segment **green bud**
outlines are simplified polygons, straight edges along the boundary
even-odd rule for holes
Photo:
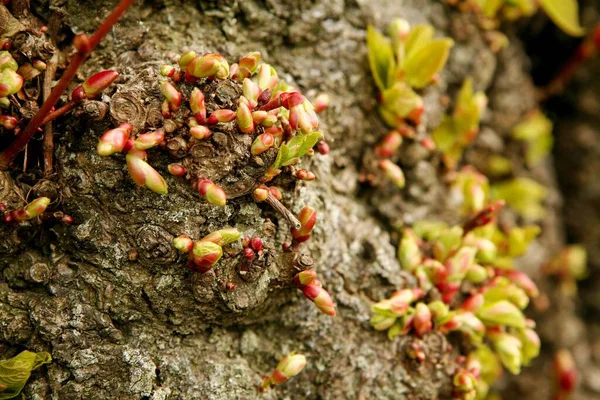
[[[419,248],[419,240],[411,229],[407,228],[403,228],[403,235],[398,248],[398,257],[401,267],[405,270],[410,272],[415,270],[421,262],[422,258],[421,252]]]
[[[489,337],[492,341],[497,354],[505,368],[514,375],[519,375],[522,363],[522,343],[514,336],[507,333],[495,333]]]
[[[504,325],[517,328],[525,328],[526,325],[524,316],[519,308],[509,301],[507,300],[501,300],[494,303],[485,305],[477,312],[477,316],[487,325]]]

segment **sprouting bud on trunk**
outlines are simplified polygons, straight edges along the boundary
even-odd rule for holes
[[[371,326],[376,330],[381,331],[389,329],[396,321],[398,317],[385,314],[374,313],[371,317],[370,322]]]
[[[420,299],[424,295],[424,291],[420,288],[415,288],[411,289],[403,289],[398,291],[394,293],[390,299],[389,308],[392,312],[400,316],[404,314],[408,309],[411,303],[415,301]]]
[[[422,260],[422,256],[419,247],[420,239],[416,236],[412,230],[408,228],[404,228],[402,232],[403,234],[398,250],[398,257],[401,267],[405,270],[410,272],[415,270]]]
[[[82,87],[87,99],[93,99],[95,98],[119,77],[119,73],[115,71],[109,70],[105,70],[107,71],[102,71],[95,74],[86,80],[82,85]]]
[[[454,283],[458,283],[462,281],[469,269],[474,263],[476,251],[475,247],[465,246],[459,249],[455,254],[446,261],[445,265],[447,269],[448,281]]]
[[[264,133],[259,135],[258,135],[252,144],[251,149],[251,153],[256,156],[265,152],[275,145],[275,141],[274,136],[268,133]]]
[[[502,275],[507,277],[509,279],[520,288],[526,292],[528,296],[534,298],[539,295],[539,291],[536,284],[534,283],[528,275],[520,271],[514,270],[510,270],[506,271],[502,271]]]
[[[300,272],[294,276],[293,281],[294,285],[298,288],[302,288],[305,286],[312,284],[316,281],[317,277],[317,273],[312,270],[306,270]]]
[[[254,259],[256,255],[255,251],[251,248],[246,248],[243,250],[243,254],[248,260],[252,260]]]
[[[266,111],[256,111],[252,112],[252,117],[253,121],[257,124],[261,124],[267,117],[268,116],[268,112]]]
[[[0,118],[0,127],[1,127],[7,130],[12,130],[16,128],[18,124],[18,120],[15,118],[11,116],[5,115],[1,115]]]
[[[282,359],[277,366],[275,371],[270,376],[265,378],[261,384],[260,389],[263,391],[267,389],[272,385],[280,384],[286,382],[293,377],[300,373],[306,364],[306,357],[300,354],[291,353]]]
[[[133,128],[131,124],[127,123],[123,123],[118,127],[105,132],[100,139],[97,148],[97,153],[101,156],[109,156],[117,152],[120,152],[124,149],[131,132]]]
[[[197,57],[197,54],[193,51],[187,51],[182,54],[179,59],[178,63],[181,69],[185,70],[190,62]]]
[[[126,161],[130,175],[136,184],[140,186],[144,186],[158,194],[167,194],[168,190],[167,184],[161,175],[143,159],[135,155],[130,151],[126,156]]]
[[[273,197],[281,201],[283,197],[281,190],[278,187],[274,186],[270,186],[269,189],[270,192]]]
[[[249,74],[254,74],[257,70],[259,62],[260,62],[261,56],[260,52],[252,52],[247,54],[239,60],[239,68],[245,68],[251,73]]]
[[[317,218],[317,214],[315,210],[308,206],[305,206],[298,215],[298,219],[301,223],[301,227],[298,231],[294,228],[291,228],[291,231],[294,242],[299,243],[303,242],[309,239],[312,231],[316,223]]]
[[[41,72],[45,70],[47,68],[47,64],[41,60],[37,59],[35,60],[33,60],[32,65],[36,70]]]
[[[236,113],[237,122],[240,130],[245,133],[250,133],[254,131],[255,127],[253,117],[250,108],[247,103],[242,101],[240,97],[240,99]]]
[[[402,143],[402,136],[397,130],[392,130],[386,135],[381,144],[375,147],[375,153],[378,157],[383,158],[387,158],[392,156],[399,148]]]
[[[554,357],[553,365],[556,387],[556,394],[554,398],[558,400],[565,400],[576,389],[578,377],[577,367],[571,353],[566,349],[562,349],[557,351]]]
[[[182,164],[176,163],[170,163],[167,168],[170,174],[174,176],[182,177],[186,174],[186,170],[184,166]]]
[[[413,320],[413,326],[417,335],[422,336],[431,331],[432,327],[432,316],[430,311],[428,307],[423,303],[418,303],[415,307],[415,312]]]
[[[540,351],[541,343],[540,339],[536,332],[531,328],[526,328],[517,332],[517,338],[521,341],[522,345],[522,365],[528,366],[532,360],[538,356]]]
[[[203,140],[207,139],[212,135],[212,131],[207,127],[203,125],[198,125],[190,128],[189,132],[192,137],[199,140]]]
[[[251,241],[251,246],[254,250],[258,252],[262,250],[263,246],[263,243],[261,238],[257,237],[253,237]]]
[[[453,378],[454,394],[454,398],[462,400],[475,400],[477,397],[477,381],[475,377],[471,371],[461,368],[455,373]]]
[[[10,53],[11,52],[5,51],[0,51],[0,72],[4,71],[5,69],[9,69],[16,72],[18,70],[19,66]]]
[[[521,355],[522,343],[516,337],[507,333],[495,332],[492,334],[488,335],[492,341],[497,354],[505,368],[514,375],[518,375],[520,373],[522,362],[522,353]]]
[[[330,101],[330,98],[328,94],[324,93],[321,93],[323,94],[318,95],[316,99],[314,101],[314,109],[316,113],[320,113],[324,111],[329,105]]]
[[[330,316],[335,316],[336,314],[335,306],[328,292],[320,286],[320,282],[317,280],[312,283],[301,288],[304,295],[315,304],[320,311]]]
[[[208,124],[227,123],[232,121],[236,119],[236,114],[234,111],[227,109],[221,109],[217,110],[210,115],[207,121]]]
[[[222,188],[211,181],[207,180],[202,180],[198,185],[199,192],[210,204],[221,207],[226,205],[226,194]]]
[[[266,201],[269,196],[269,190],[266,186],[262,185],[254,189],[253,195],[254,199],[258,202]]]
[[[396,164],[389,160],[381,160],[379,163],[379,168],[383,170],[386,176],[399,188],[404,188],[406,182],[405,177],[403,173],[401,168]]]
[[[201,242],[207,241],[212,242],[221,246],[233,243],[234,242],[241,238],[241,233],[237,229],[233,228],[225,228],[211,233],[200,240]]]
[[[215,53],[208,53],[202,56],[198,56],[191,60],[186,67],[187,72],[196,78],[213,77],[217,79],[227,79],[229,76],[229,65],[222,55]]]
[[[0,72],[0,97],[4,97],[15,94],[22,88],[23,82],[23,78],[9,67]]]
[[[441,283],[446,280],[447,276],[447,271],[445,266],[438,261],[433,259],[423,259],[418,268],[422,268],[425,272],[433,284],[437,285]]]
[[[477,316],[484,322],[491,325],[504,325],[517,328],[525,328],[526,325],[524,316],[520,309],[511,302],[507,300],[501,300],[494,303],[484,306],[477,312]]]
[[[297,171],[295,175],[297,179],[305,181],[312,181],[316,179],[316,177],[313,172],[306,170],[302,169]]]
[[[219,260],[223,255],[222,247],[212,242],[206,241],[199,241],[194,244],[191,252],[189,254],[189,258],[193,269],[203,273],[209,271]]]
[[[206,116],[205,97],[202,91],[198,88],[194,88],[191,92],[189,102],[190,104],[190,108],[194,115],[198,123],[204,124],[206,120]]]
[[[163,129],[157,129],[155,131],[139,135],[135,141],[134,145],[137,149],[144,150],[152,148],[159,145],[164,141],[165,137],[165,133]]]
[[[263,91],[267,89],[271,91],[274,89],[278,82],[278,78],[275,69],[268,64],[263,64],[260,65],[258,73],[258,85]]]
[[[476,312],[481,309],[484,304],[484,297],[481,293],[478,293],[474,294],[468,298],[462,303],[461,308],[463,310],[472,312]]]
[[[311,119],[309,115],[305,110],[302,105],[298,105],[290,108],[289,115],[289,124],[293,130],[300,129],[304,133],[310,133],[313,129],[313,125]]]
[[[258,99],[260,95],[261,91],[260,87],[250,79],[244,79],[242,86],[243,92],[243,96],[248,100],[251,107],[253,109],[258,105]]]
[[[166,81],[162,81],[160,85],[161,92],[165,97],[168,103],[170,111],[174,111],[178,109],[180,105],[182,100],[182,96],[180,92],[170,83]]]
[[[17,210],[12,212],[11,215],[13,221],[18,222],[30,220],[42,214],[46,209],[50,203],[50,199],[47,197],[40,197],[26,205],[23,209]]]
[[[505,204],[504,200],[498,200],[493,202],[492,202],[479,211],[478,214],[465,224],[464,230],[467,232],[478,227],[484,226],[495,220],[496,217]],[[475,201],[471,203],[474,204],[474,209],[477,209],[478,205],[481,201]],[[485,197],[485,195],[481,193],[480,197]]]
[[[317,150],[321,155],[325,155],[329,154],[330,148],[328,143],[322,140],[317,144]]]
[[[160,68],[160,74],[164,77],[173,77],[176,71],[175,67],[174,67],[170,65],[161,65]]]
[[[183,234],[173,240],[173,244],[174,246],[179,252],[186,253],[190,252],[192,249],[194,244],[192,240],[187,235]]]
[[[449,306],[441,301],[437,300],[432,302],[427,305],[430,310],[433,319],[436,324],[441,322],[449,313]]]

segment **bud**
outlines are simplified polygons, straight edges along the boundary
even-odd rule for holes
[[[413,326],[418,336],[422,336],[429,332],[432,328],[432,315],[427,305],[421,302],[415,306],[415,312],[413,322]]]
[[[187,51],[182,54],[179,59],[178,63],[181,69],[185,70],[190,62],[197,57],[197,54],[193,51]]]
[[[317,144],[317,150],[321,155],[325,155],[329,154],[330,149],[328,143],[322,140]]]
[[[0,115],[0,127],[1,127],[7,130],[12,130],[16,128],[18,124],[18,120],[15,118],[11,116],[5,115]]]
[[[206,241],[197,241],[194,245],[189,255],[192,266],[193,269],[203,273],[209,271],[219,260],[223,256],[222,247],[212,242]]]
[[[253,121],[258,124],[260,124],[264,122],[268,115],[269,115],[267,111],[253,111],[252,114]]]
[[[196,78],[213,77],[217,79],[227,79],[229,76],[229,65],[222,55],[215,53],[208,53],[204,55],[196,57],[190,61],[186,68],[189,73]]]
[[[490,275],[488,269],[478,264],[473,264],[468,270],[465,276],[466,280],[472,283],[477,283],[475,284],[481,283],[487,279]]]
[[[473,234],[469,233],[464,237],[463,244],[475,247],[477,250],[476,259],[484,263],[492,263],[496,259],[497,251],[496,245],[490,240],[474,236]]]
[[[317,280],[312,283],[301,288],[304,295],[315,304],[320,311],[332,317],[336,315],[335,306],[328,292],[320,286],[320,282]]]
[[[144,150],[152,148],[162,143],[165,138],[165,134],[163,129],[158,129],[155,131],[139,135],[135,141],[134,145],[137,149]]]
[[[190,105],[190,108],[198,122],[198,123],[202,124],[206,122],[206,118],[205,97],[202,91],[198,88],[194,88],[191,93],[189,101]]]
[[[291,353],[282,359],[277,366],[275,371],[270,376],[265,378],[260,386],[261,390],[265,390],[271,386],[283,383],[300,373],[306,364],[306,360],[305,356],[299,354]]]
[[[176,70],[173,66],[169,65],[161,65],[160,68],[160,74],[164,77],[173,77],[174,73],[175,75]]]
[[[82,85],[83,90],[86,96],[86,98],[91,99],[95,98],[119,77],[119,73],[115,71],[109,70],[105,70],[107,71],[102,71],[95,74],[86,80]]]
[[[408,228],[404,228],[402,232],[403,234],[398,250],[398,257],[400,265],[403,269],[410,272],[415,270],[421,262],[422,258],[421,252],[419,246],[420,239],[416,237],[416,236],[412,230]]]
[[[375,153],[378,157],[383,158],[387,158],[392,156],[399,148],[402,143],[402,137],[398,131],[392,130],[386,135],[381,144],[375,147]]]
[[[389,160],[381,160],[379,163],[379,168],[383,170],[386,176],[399,188],[403,188],[405,185],[405,178],[403,173],[400,167],[396,164]]]
[[[517,332],[517,338],[521,341],[522,345],[522,365],[528,366],[532,360],[538,356],[540,351],[541,343],[540,339],[536,332],[531,328],[526,328]]]
[[[210,204],[221,207],[226,205],[226,194],[222,188],[211,181],[207,180],[202,180],[198,185],[198,189],[200,193]]]
[[[226,109],[220,109],[222,110],[217,110],[210,115],[207,121],[208,124],[227,123],[232,121],[237,118],[236,117],[236,113],[234,111]]]
[[[462,303],[461,308],[463,310],[472,312],[476,312],[480,309],[481,309],[484,304],[484,296],[480,293],[476,293],[468,298]]]
[[[476,249],[468,246],[464,246],[459,249],[456,254],[449,258],[445,265],[447,269],[448,277],[448,281],[452,283],[458,283],[462,281],[465,276],[467,272],[474,263],[475,253],[476,255]]]
[[[5,69],[9,69],[15,72],[17,71],[19,67],[17,62],[14,59],[11,54],[7,51],[0,51],[0,72],[4,71]]]
[[[253,237],[251,241],[251,246],[256,252],[261,251],[263,247],[263,243],[260,237]]]
[[[445,281],[447,276],[446,267],[438,261],[433,259],[425,259],[418,268],[422,268],[425,272],[429,278],[429,279],[433,284],[437,285]]]
[[[384,314],[380,314],[376,313],[371,316],[370,323],[373,328],[378,331],[388,330],[396,321],[398,317],[396,316],[391,316]]]
[[[431,313],[433,319],[436,324],[438,324],[449,315],[449,306],[441,301],[437,300],[432,302],[427,305]]]
[[[317,273],[312,270],[307,270],[300,272],[294,276],[293,281],[295,287],[300,288],[312,284],[316,281],[317,277]]]
[[[198,125],[190,128],[189,132],[192,137],[199,140],[204,140],[209,138],[212,134],[211,130],[207,127],[203,125]]]
[[[267,89],[271,91],[274,89],[278,82],[278,78],[275,69],[268,64],[263,64],[259,66],[258,77],[258,85],[263,91]]]
[[[396,18],[388,25],[387,30],[388,35],[392,40],[394,47],[398,48],[399,45],[405,41],[409,34],[411,29],[409,22],[404,19]]]
[[[451,316],[440,328],[441,332],[459,331],[468,336],[470,340],[476,343],[480,342],[486,330],[485,326],[480,319],[476,317],[473,313],[464,311],[466,312],[458,312]]]
[[[112,129],[104,133],[100,139],[97,148],[97,153],[101,156],[108,156],[114,154],[114,153],[123,151],[131,132],[133,128],[131,124],[127,123],[122,123],[118,128]]]
[[[170,83],[166,81],[160,83],[161,92],[165,97],[169,105],[169,110],[174,111],[178,109],[180,105],[182,100],[182,96],[180,92]]]
[[[478,227],[484,226],[494,221],[497,216],[506,203],[502,200],[498,200],[493,202],[492,202],[483,208],[478,214],[465,224],[465,231],[467,232]],[[480,201],[473,201],[473,209],[478,209]],[[483,193],[481,196],[485,196]]]
[[[252,113],[248,104],[241,100],[245,97],[241,97],[238,106],[236,113],[237,120],[239,129],[245,133],[252,133],[255,129]]]
[[[251,80],[246,78],[243,81],[242,87],[243,91],[243,96],[249,101],[250,108],[254,109],[258,105],[258,100],[261,90],[258,85]]]
[[[206,241],[215,243],[220,246],[223,246],[234,242],[241,238],[241,233],[237,229],[233,228],[225,228],[211,233],[200,240],[202,242]]]
[[[311,120],[309,115],[301,105],[290,107],[289,116],[289,121],[290,125],[293,130],[300,129],[304,133],[310,133],[313,129],[313,124]]]
[[[0,74],[0,97],[4,97],[15,94],[20,90],[23,84],[23,78],[10,68],[5,68]]]
[[[246,55],[239,60],[239,67],[247,69],[251,73],[249,74],[254,74],[257,70],[259,62],[260,62],[261,56],[260,52],[251,52]]]
[[[192,249],[194,244],[192,240],[186,235],[182,234],[173,240],[173,244],[174,246],[179,252],[186,253],[190,252]]]
[[[419,288],[415,288],[411,289],[403,289],[395,292],[390,299],[389,310],[398,315],[403,315],[409,308],[410,304],[424,296],[424,291]]]
[[[525,328],[525,318],[520,310],[514,304],[507,300],[501,300],[491,304],[487,304],[477,312],[477,316],[484,322],[491,325],[504,325],[517,328]]]
[[[435,258],[442,262],[446,261],[448,256],[456,252],[463,242],[463,232],[462,228],[458,226],[455,226],[449,229],[444,229],[436,236],[433,249]]]
[[[520,271],[514,270],[509,270],[500,272],[523,290],[524,290],[529,297],[534,298],[539,295],[539,291],[535,283],[531,279],[528,275]]]
[[[298,219],[301,223],[301,227],[298,231],[294,228],[291,228],[291,231],[294,242],[299,243],[303,242],[309,239],[317,219],[317,214],[315,210],[308,206],[305,206],[298,215]]]
[[[553,362],[553,366],[556,384],[556,388],[557,394],[554,399],[566,399],[576,388],[578,377],[578,371],[574,360],[568,349],[561,349],[556,352]]]
[[[264,201],[268,198],[269,194],[269,190],[266,186],[262,185],[261,185],[254,190],[253,195],[254,199],[258,202],[260,202]]]
[[[256,254],[254,250],[250,248],[246,248],[243,250],[243,254],[247,259],[252,260],[254,259]]]
[[[320,113],[324,111],[328,106],[330,102],[330,98],[328,94],[324,93],[323,93],[319,95],[318,95],[316,99],[314,101],[314,107],[316,113]]]
[[[477,381],[473,373],[466,369],[460,368],[455,374],[453,378],[454,393],[454,397],[463,400],[475,400],[477,397]]]
[[[519,375],[522,363],[522,357],[521,353],[522,345],[520,341],[514,336],[507,333],[499,333],[495,332],[489,336],[494,345],[496,352],[505,368],[514,375]]]
[[[283,196],[282,197],[282,193],[278,187],[274,186],[270,186],[269,189],[270,192],[273,197],[281,201]]]
[[[40,197],[26,205],[23,209],[17,210],[11,213],[12,218],[15,222],[19,222],[23,221],[30,220],[42,214],[50,203],[50,199],[47,197]]]
[[[136,184],[140,186],[144,186],[158,194],[167,194],[168,190],[167,184],[160,174],[144,160],[131,152],[126,155],[126,161],[130,175]]]
[[[313,172],[306,170],[302,169],[297,171],[295,175],[297,179],[305,181],[312,181],[316,179],[316,177]]]

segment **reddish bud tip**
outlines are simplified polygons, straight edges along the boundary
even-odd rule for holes
[[[317,150],[321,155],[325,155],[329,154],[330,150],[330,148],[327,142],[320,140],[317,146]]]
[[[185,175],[186,174],[186,170],[184,166],[178,163],[173,163],[168,165],[168,170],[171,175],[181,177]]]
[[[258,252],[262,250],[263,244],[261,238],[257,237],[253,237],[251,241],[251,245],[254,250]]]
[[[261,185],[254,190],[253,195],[254,199],[258,202],[266,201],[269,195],[269,190],[266,186],[262,185]]]
[[[115,71],[111,70],[102,71],[95,74],[86,80],[82,85],[85,94],[88,99],[92,99],[96,97],[119,77],[119,73]]]
[[[91,49],[91,45],[88,36],[84,34],[78,34],[73,40],[73,44],[75,49],[80,53],[82,54],[86,54],[90,53]]]
[[[295,175],[297,179],[307,181],[312,181],[316,179],[316,177],[313,172],[306,170],[302,169],[297,171],[296,170],[296,175]]]
[[[283,196],[281,191],[278,187],[274,186],[270,186],[269,189],[270,192],[273,197],[281,201]]]
[[[208,124],[226,123],[229,122],[233,121],[236,117],[236,113],[234,111],[226,109],[222,109],[214,112],[210,115],[207,121]]]
[[[244,257],[245,257],[250,260],[254,259],[255,255],[255,251],[253,249],[249,248],[245,248],[243,252]]]

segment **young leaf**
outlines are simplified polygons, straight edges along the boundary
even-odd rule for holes
[[[419,50],[425,45],[430,42],[434,34],[434,30],[432,26],[424,24],[420,24],[415,26],[410,32],[406,39],[405,48],[405,58],[408,58]]]
[[[552,148],[553,143],[552,130],[552,123],[541,111],[537,110],[513,128],[512,134],[513,138],[527,142],[527,148],[526,157],[527,163],[531,166],[537,164],[548,155]]]
[[[385,90],[391,83],[390,79],[391,75],[395,69],[395,64],[393,51],[389,40],[372,26],[369,24],[367,32],[367,41],[369,62],[373,77],[377,85],[381,91]]]
[[[579,19],[579,9],[577,0],[540,0],[541,6],[556,25],[566,33],[572,36],[582,36],[584,33],[584,29],[580,26]]]
[[[452,39],[436,39],[428,43],[412,53],[406,60],[403,66],[403,69],[406,75],[406,81],[411,87],[418,88],[422,88],[429,84],[435,75],[442,69],[446,62],[448,57],[450,48],[454,45]]]
[[[41,365],[50,363],[52,359],[50,354],[45,352],[36,353],[28,351],[24,351],[10,359],[0,361],[0,384],[7,388],[0,392],[0,400],[11,399],[17,396],[22,390],[30,376],[32,371],[40,367]]]
[[[421,103],[420,97],[407,85],[403,82],[398,82],[392,87],[382,92],[382,107],[396,116],[402,118],[407,117],[411,111],[418,107]]]

